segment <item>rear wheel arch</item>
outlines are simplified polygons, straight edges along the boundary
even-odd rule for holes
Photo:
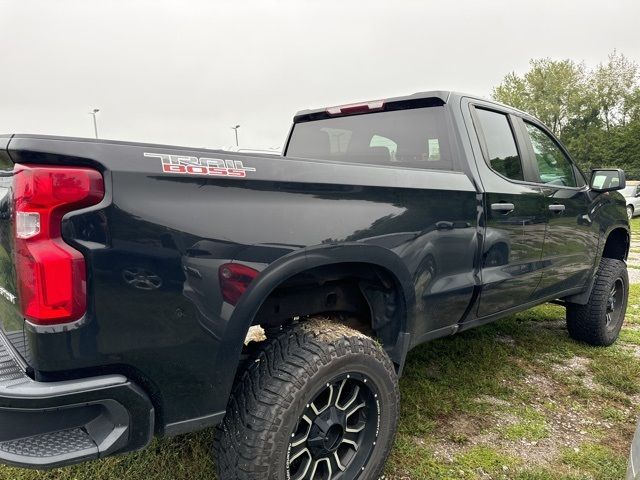
[[[293,319],[302,319],[319,315],[328,315],[378,340],[385,348],[392,358],[399,334],[406,330],[406,304],[401,285],[395,276],[387,269],[376,264],[361,262],[342,262],[325,264],[305,270],[288,278],[278,285],[263,301],[252,322],[253,325],[259,325],[268,330],[276,330]]]
[[[249,330],[263,306],[277,289],[291,279],[317,269],[334,267],[339,270],[355,265],[363,267],[369,267],[380,272],[384,272],[393,283],[395,291],[401,304],[395,316],[397,334],[395,339],[386,338],[382,344],[400,371],[409,345],[409,333],[413,327],[407,324],[412,317],[409,313],[415,309],[415,292],[411,275],[401,259],[393,252],[382,247],[362,244],[348,244],[346,245],[329,245],[300,250],[279,259],[263,270],[245,293],[229,318],[226,331],[220,343],[221,347],[218,356],[218,361],[229,366],[229,358],[238,359],[236,366],[240,364],[242,350],[245,339]],[[230,392],[233,381],[232,376],[226,386]]]

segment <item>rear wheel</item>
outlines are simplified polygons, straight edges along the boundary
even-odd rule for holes
[[[223,425],[217,429],[215,445],[220,479],[271,479],[275,480],[338,479],[344,480],[378,478],[389,453],[397,425],[399,398],[397,377],[391,361],[378,343],[360,332],[326,320],[310,320],[286,329],[278,336],[267,341],[254,362],[250,364],[234,388]]]
[[[614,343],[617,339],[623,323],[626,311],[629,287],[627,268],[623,261],[602,257],[587,305],[567,304],[567,325],[570,336],[575,339],[597,346],[608,346]]]

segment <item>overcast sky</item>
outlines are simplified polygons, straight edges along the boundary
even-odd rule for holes
[[[0,77],[0,133],[37,133],[89,137],[94,134],[89,109],[97,107],[100,137],[181,145],[217,147],[234,144],[232,125],[240,124],[240,145],[249,148],[279,147],[287,134],[292,116],[297,110],[400,95],[434,89],[454,89],[487,96],[508,71],[525,72],[531,57],[572,58],[593,67],[615,48],[640,64],[640,0],[475,0],[455,1],[440,0],[196,1],[0,0],[0,43],[2,66]]]

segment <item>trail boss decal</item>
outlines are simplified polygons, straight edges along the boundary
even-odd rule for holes
[[[234,177],[246,177],[246,172],[255,172],[257,169],[250,167],[245,167],[241,161],[237,160],[227,160],[203,157],[198,158],[193,156],[175,155],[152,153],[145,152],[143,156],[161,159],[162,165],[162,171],[165,173],[172,173],[192,175],[204,175]]]

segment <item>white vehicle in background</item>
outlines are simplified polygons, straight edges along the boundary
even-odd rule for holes
[[[626,480],[640,480],[640,422],[639,422],[632,442],[628,464],[626,476]]]
[[[629,219],[633,218],[632,217],[640,214],[640,181],[627,181],[624,189],[620,190],[620,193],[625,197],[627,214]]]

